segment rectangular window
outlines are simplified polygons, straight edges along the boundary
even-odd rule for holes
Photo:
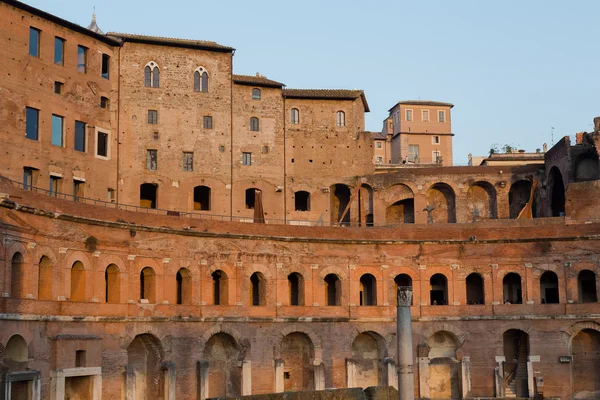
[[[408,109],[404,111],[406,112],[405,113],[406,121],[412,121],[413,119],[413,111],[412,109]]]
[[[39,110],[30,107],[26,107],[26,138],[33,140],[38,140],[39,118]]]
[[[77,68],[78,72],[85,73],[86,73],[87,55],[87,48],[83,46],[79,45],[78,44],[77,63]]]
[[[49,191],[50,196],[56,197],[59,192],[60,192],[61,182],[62,178],[55,176],[50,176],[50,184]]]
[[[422,110],[422,122],[429,122],[429,110]]]
[[[204,129],[212,129],[213,127],[213,125],[212,116],[204,116],[203,119],[203,125]]]
[[[59,37],[55,37],[54,59],[54,63],[58,65],[64,65],[64,46],[65,40]]]
[[[62,94],[64,84],[61,82],[55,81],[54,88],[54,93],[58,94]]]
[[[445,111],[443,110],[439,110],[438,113],[438,122],[445,122]]]
[[[149,170],[157,170],[157,150],[147,150],[146,168]]]
[[[264,147],[263,145],[263,150],[261,151],[265,154],[268,154],[269,152],[269,147],[265,145]]]
[[[102,54],[102,67],[101,76],[105,79],[109,79],[110,60],[110,56],[106,54]]]
[[[25,190],[31,190],[34,185],[34,168],[24,167],[23,172],[24,170],[23,185]]]
[[[221,145],[219,147],[219,152],[224,152],[225,150],[225,146]]]
[[[193,152],[183,152],[183,170],[186,171],[193,171]]]
[[[107,109],[109,106],[109,99],[107,97],[101,96],[100,101],[100,107],[103,108]]]
[[[109,188],[107,190],[107,200],[110,202],[114,202],[115,200],[115,189]]]
[[[159,131],[158,133],[157,131],[153,133],[153,136],[154,140],[158,140],[159,138]]]
[[[376,144],[376,148],[382,148],[382,143],[381,141],[377,141]]]
[[[242,164],[245,165],[249,166],[252,163],[251,156],[252,153],[248,152],[243,152],[242,155]]]
[[[29,44],[29,55],[40,58],[40,36],[41,32],[40,30],[33,27],[30,27]]]
[[[76,151],[85,152],[86,150],[86,122],[76,121],[75,122],[74,148]]]
[[[419,145],[409,145],[409,156],[408,160],[411,162],[419,163]]]
[[[74,179],[73,184],[73,193],[74,201],[78,201],[80,197],[84,197],[84,193],[85,183],[84,181]]]
[[[148,124],[157,124],[158,122],[158,111],[156,110],[148,110]]]
[[[439,163],[441,160],[441,152],[436,150],[432,152],[432,162],[435,163]]]
[[[63,147],[63,133],[64,132],[63,127],[64,117],[52,114],[52,134],[51,141],[52,145]]]
[[[440,144],[440,136],[439,136],[435,135],[437,136],[432,136],[432,144]]]
[[[376,163],[381,164],[383,164],[383,157],[379,156],[377,156],[376,159]]]
[[[104,157],[108,157],[108,145],[109,147],[108,138],[108,133],[106,133],[98,131],[97,134],[97,140],[96,155],[99,156]]]

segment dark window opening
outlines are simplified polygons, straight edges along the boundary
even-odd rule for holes
[[[146,164],[146,169],[151,170],[157,170],[157,150],[152,149],[148,149],[147,151]]]
[[[39,118],[39,110],[30,107],[26,107],[26,138],[33,140],[38,140]]]
[[[333,224],[335,225],[339,223],[340,226],[350,226],[350,208],[346,209],[350,201],[351,195],[349,187],[345,185],[341,184],[335,184],[329,191],[334,194],[331,197],[331,216]]]
[[[76,121],[75,122],[74,148],[76,151],[85,152],[86,150],[86,122]]]
[[[522,294],[521,279],[520,275],[511,272],[505,275],[503,279],[503,294],[504,304],[522,304]]]
[[[55,176],[50,176],[50,180],[49,195],[53,197],[57,197],[60,192],[61,186],[62,178]]]
[[[254,209],[255,205],[256,197],[256,192],[261,190],[260,189],[254,188],[250,188],[245,190],[245,203],[246,209]]]
[[[325,286],[325,291],[327,306],[341,306],[341,281],[337,275],[333,274],[329,274],[324,278]]]
[[[259,131],[259,119],[256,117],[251,117],[250,120],[250,131]]]
[[[228,305],[227,286],[227,275],[222,271],[218,270],[212,273],[213,283],[213,301],[214,305]]]
[[[158,185],[153,183],[144,183],[140,185],[140,207],[144,208],[148,208],[155,209],[157,206],[157,191]]]
[[[191,274],[188,269],[182,268],[177,272],[176,277],[176,294],[177,298],[176,300],[177,304],[191,304],[192,297],[191,295],[192,281]]]
[[[86,366],[86,351],[84,350],[76,350],[75,359],[75,367],[77,368]]]
[[[106,54],[102,54],[102,70],[101,74],[104,79],[109,79],[110,60],[110,56]]]
[[[473,305],[484,304],[484,283],[483,278],[478,273],[473,273],[468,275],[466,279],[467,305]]]
[[[304,284],[302,275],[298,273],[293,273],[288,276],[288,283],[290,298],[290,306],[304,306]]]
[[[40,57],[40,36],[41,32],[40,30],[33,27],[30,27],[29,42],[29,55],[30,55],[34,57]]]
[[[109,101],[108,97],[102,96],[100,98],[100,107],[106,109],[110,108],[109,107]]]
[[[588,303],[597,302],[597,297],[596,276],[594,272],[589,270],[582,270],[578,276],[578,281],[579,303]]]
[[[24,167],[23,170],[23,188],[26,190],[32,190],[36,183],[38,170],[34,168],[30,167]]]
[[[295,210],[298,211],[310,211],[310,193],[306,191],[299,191],[294,194],[295,202]]]
[[[252,99],[261,99],[261,90],[257,88],[253,88],[252,91]]]
[[[212,129],[213,127],[213,121],[212,116],[204,116],[203,119],[203,128],[206,129]]]
[[[430,305],[448,305],[447,283],[447,279],[444,275],[440,274],[434,274],[430,279]]]
[[[86,73],[87,61],[87,48],[83,46],[79,45],[78,47],[77,60],[77,68],[78,72],[85,73]]]
[[[360,281],[360,306],[377,306],[377,289],[376,278],[371,274],[366,274],[361,276]]]
[[[195,186],[194,189],[194,195],[193,193],[194,201],[194,210],[199,210],[206,211],[210,210],[210,203],[211,191],[210,187],[204,186]]]
[[[56,81],[55,80],[54,87],[54,93],[57,94],[62,94],[64,85],[62,82]]]
[[[557,217],[565,215],[565,190],[561,172],[557,167],[552,167],[549,178],[551,189],[551,207],[552,217]]]
[[[97,155],[100,156],[104,157],[108,157],[108,134],[103,132],[98,132],[97,137]]]
[[[252,306],[264,306],[266,303],[266,281],[262,273],[258,272],[254,272],[250,278],[251,286],[251,302]]]
[[[140,273],[140,299],[144,299],[148,300],[148,303],[156,303],[156,278],[154,270],[150,267],[145,267]]]
[[[156,110],[148,110],[148,124],[157,124],[158,122],[158,111]]]
[[[79,199],[84,197],[85,183],[84,181],[74,179],[73,182],[73,195],[74,201],[79,201]]]
[[[558,278],[555,272],[549,271],[545,271],[540,278],[540,290],[541,300],[542,304],[555,304],[559,303],[559,297]]]

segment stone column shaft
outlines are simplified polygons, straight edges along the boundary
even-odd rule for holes
[[[413,358],[412,331],[410,308],[412,297],[412,287],[404,287],[398,287],[397,327],[397,347],[398,355],[397,359],[398,367],[398,386],[399,400],[414,400],[414,381]]]

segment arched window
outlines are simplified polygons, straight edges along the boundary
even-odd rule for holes
[[[505,275],[503,279],[503,295],[505,304],[522,304],[522,298],[521,279],[520,275],[511,272]]]
[[[447,282],[447,278],[442,274],[437,273],[433,275],[430,279],[430,305],[447,305],[448,303]]]
[[[176,275],[177,293],[177,304],[191,304],[192,300],[192,276],[189,270],[185,268],[180,268]]]
[[[329,306],[341,306],[341,280],[337,275],[333,274],[329,274],[324,278],[325,286],[325,294],[328,307]]]
[[[160,84],[160,71],[158,65],[154,61],[150,61],[146,66],[144,70],[144,77],[145,87],[151,87],[158,88]]]
[[[250,276],[251,288],[250,294],[251,298],[251,304],[254,306],[262,306],[266,305],[266,281],[262,273],[256,272]]]
[[[395,291],[393,295],[393,296],[396,300],[396,304],[398,303],[397,299],[398,295],[398,287],[411,287],[412,289],[412,278],[407,274],[399,274],[394,278],[395,286]],[[414,305],[414,294],[411,300],[411,305]]]
[[[344,127],[345,125],[345,112],[341,111],[337,111],[336,116],[336,126],[339,127]]]
[[[250,131],[259,131],[259,119],[256,117],[251,117],[250,120]]]
[[[195,70],[194,75],[194,91],[199,92],[208,92],[208,74],[206,70],[202,67],[199,67]]]
[[[257,88],[253,88],[252,91],[252,99],[261,99],[261,90]]]
[[[578,275],[578,282],[579,302],[584,303],[597,302],[597,297],[596,276],[594,272],[590,270],[581,270]]]
[[[558,278],[555,272],[549,271],[545,271],[540,278],[540,289],[541,301],[542,303],[551,304],[559,303]]]
[[[194,210],[210,210],[210,199],[211,191],[210,187],[204,186],[195,186],[193,195],[194,201]]]
[[[227,274],[219,269],[211,274],[213,281],[213,305],[228,305],[227,279]]]
[[[106,268],[105,273],[105,303],[120,303],[120,290],[119,269],[115,264],[111,264]]]
[[[72,266],[71,271],[71,290],[70,301],[85,301],[85,294],[86,282],[85,269],[83,263],[77,260]]]
[[[371,274],[363,274],[360,279],[360,306],[373,306],[377,305],[377,297],[376,278]]]
[[[470,305],[484,304],[484,282],[482,277],[477,273],[472,273],[466,277],[466,282],[467,304]]]
[[[295,211],[310,211],[310,193],[306,191],[299,191],[294,193],[295,207]]]
[[[52,262],[48,256],[42,256],[39,263],[38,284],[38,300],[52,300],[53,296],[53,266]]]
[[[22,336],[18,334],[14,334],[9,339],[4,350],[4,359],[11,360],[17,362],[27,362],[29,358],[27,342],[25,340]]]
[[[24,297],[24,286],[25,282],[24,273],[25,273],[24,266],[24,259],[21,253],[18,252],[13,255],[12,259],[11,270],[11,297],[16,298],[20,298]]]
[[[291,111],[291,124],[299,124],[299,110],[296,108],[292,108]]]
[[[156,303],[156,276],[154,270],[150,267],[144,267],[140,273],[140,299],[144,299],[148,301],[148,303]]]
[[[304,284],[302,275],[298,273],[293,273],[288,276],[288,282],[290,297],[290,306],[304,306]]]

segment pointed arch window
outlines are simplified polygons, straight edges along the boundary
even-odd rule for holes
[[[144,79],[145,87],[151,87],[158,88],[160,84],[160,71],[158,65],[154,61],[150,61],[146,66],[144,70]]]
[[[209,77],[207,72],[204,67],[198,67],[194,73],[194,91],[199,92],[208,92],[209,84]]]

